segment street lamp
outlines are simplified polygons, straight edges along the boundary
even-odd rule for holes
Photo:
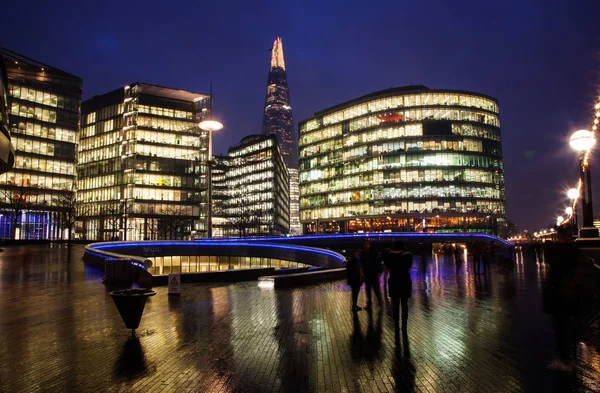
[[[198,124],[199,128],[208,133],[208,151],[207,164],[208,168],[207,172],[208,192],[207,232],[207,237],[212,239],[212,134],[214,131],[218,131],[223,128],[223,124],[220,122],[212,119],[212,104],[211,106],[211,118],[203,121]]]
[[[587,160],[587,155],[594,146],[597,141],[593,132],[586,130],[577,130],[570,138],[569,143],[571,147],[579,153],[580,169],[580,179],[583,191],[582,200],[583,224],[579,231],[579,238],[598,238],[598,229],[594,227],[593,222],[592,193],[591,185],[590,166]]]

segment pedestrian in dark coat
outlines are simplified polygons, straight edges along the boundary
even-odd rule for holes
[[[367,308],[369,311],[372,307],[372,295],[371,291],[375,292],[378,303],[381,308],[383,307],[383,302],[380,290],[380,279],[383,268],[378,254],[374,247],[373,248],[368,240],[363,243],[363,248],[361,252],[361,261],[364,273],[365,284],[367,295]]]
[[[397,330],[400,320],[400,304],[402,308],[402,330],[406,332],[408,315],[408,300],[411,296],[412,288],[412,281],[410,275],[410,271],[412,266],[413,258],[412,254],[408,252],[405,246],[402,242],[396,242],[392,250],[387,256],[385,262],[386,269],[389,271],[389,277],[388,286],[389,294],[392,300],[392,308],[395,325]]]
[[[361,307],[357,306],[357,301],[361,286],[364,280],[364,273],[361,261],[361,250],[356,248],[352,253],[346,265],[347,271],[347,281],[351,288],[352,294],[352,311],[355,312],[361,310]]]
[[[482,246],[481,241],[477,240],[473,243],[472,248],[472,253],[473,273],[476,275],[480,274],[480,264],[482,253]]]

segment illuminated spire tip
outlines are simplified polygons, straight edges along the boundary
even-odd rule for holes
[[[283,53],[282,40],[280,37],[277,37],[274,42],[272,50],[271,65],[271,69],[278,67],[283,68],[281,69],[285,70],[285,66]]]

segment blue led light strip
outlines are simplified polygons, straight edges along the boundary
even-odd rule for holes
[[[195,242],[205,242],[209,243],[216,242],[233,242],[242,241],[246,242],[277,241],[303,240],[318,239],[337,239],[360,238],[368,238],[381,237],[388,238],[417,237],[432,237],[451,238],[456,237],[475,238],[479,238],[483,237],[492,240],[501,242],[508,246],[513,244],[495,236],[479,233],[394,233],[361,233],[359,234],[343,234],[321,235],[311,235],[288,237],[268,237],[246,238],[209,239],[194,239]]]
[[[173,246],[196,247],[200,246],[223,247],[265,247],[283,249],[313,253],[323,254],[337,259],[344,263],[344,259],[341,255],[331,251],[305,246],[298,246],[281,244],[263,243],[239,243],[211,241],[207,244],[198,244],[201,242],[193,241],[175,241],[153,242],[144,241],[144,242],[107,243],[89,246],[90,248],[98,250],[110,250],[115,248],[152,246],[156,247],[161,246]]]

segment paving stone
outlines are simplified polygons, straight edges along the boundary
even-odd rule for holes
[[[551,371],[545,366],[554,358],[555,342],[551,318],[542,312],[541,285],[547,271],[546,265],[520,258],[513,275],[507,277],[494,272],[473,278],[466,263],[456,276],[451,258],[436,256],[425,262],[416,257],[412,273],[414,292],[409,304],[408,336],[396,341],[389,305],[382,311],[350,313],[350,290],[343,281],[303,288],[273,291],[259,288],[255,282],[183,285],[181,297],[167,297],[167,288],[156,288],[157,295],[149,299],[136,339],[132,341],[105,287],[100,283],[102,273],[82,265],[82,246],[6,247],[0,255],[0,392],[58,391],[79,392],[404,392],[600,392],[600,355],[596,323],[577,346],[576,368],[572,374]],[[359,304],[366,304],[364,291],[359,298]]]

